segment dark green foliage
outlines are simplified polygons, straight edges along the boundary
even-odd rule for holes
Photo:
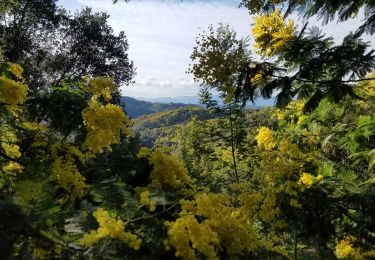
[[[56,27],[62,17],[58,13],[57,0],[20,0],[14,1],[6,0],[1,2],[7,4],[4,8],[0,8],[1,13],[0,14],[0,40],[5,59],[13,62],[17,62],[24,59],[26,54],[30,53],[31,51],[42,47],[43,41],[39,33],[45,33],[45,30],[50,30]]]
[[[14,248],[13,247],[16,242],[22,242],[22,236],[24,240],[27,236],[31,236],[33,232],[30,226],[26,217],[22,212],[22,208],[15,204],[9,199],[0,198],[0,259],[6,259],[7,257],[11,257]]]
[[[277,95],[276,104],[280,107],[286,106],[293,98],[301,98],[309,100],[305,105],[305,111],[310,111],[316,108],[322,99],[327,98],[334,102],[338,102],[346,97],[359,98],[352,89],[357,81],[365,80],[367,74],[373,70],[375,61],[374,51],[369,49],[370,45],[359,38],[364,32],[372,34],[375,29],[375,8],[375,4],[370,1],[328,1],[324,0],[312,1],[305,0],[275,1],[243,0],[241,5],[247,7],[252,15],[262,11],[269,13],[280,7],[286,17],[294,11],[299,12],[305,19],[315,15],[323,19],[324,24],[337,18],[339,22],[347,20],[358,14],[362,7],[365,11],[365,22],[357,31],[346,36],[341,44],[335,44],[333,39],[322,34],[319,28],[314,27],[307,31],[308,22],[304,23],[301,29],[276,57],[276,63],[262,62],[256,63],[250,62],[242,68],[238,83],[237,96],[245,102],[249,100],[253,101],[259,95],[269,99],[276,91]],[[250,81],[256,73],[263,75],[263,79],[254,83]]]
[[[108,24],[109,16],[105,13],[93,13],[89,7],[72,15],[68,14],[64,9],[57,7],[55,0],[40,0],[36,1],[26,0],[19,0],[1,13],[0,17],[7,17],[8,21],[0,20],[0,44],[4,53],[4,59],[21,65],[24,69],[24,76],[30,89],[29,96],[38,97],[41,90],[46,91],[52,86],[58,86],[64,82],[72,83],[78,81],[84,76],[105,76],[110,77],[118,84],[131,84],[135,71],[133,63],[127,56],[128,44],[124,31],[115,36],[112,29]],[[29,103],[29,109],[32,111],[37,101],[32,99]]]
[[[194,63],[190,66],[189,73],[193,74],[196,81],[201,83],[203,96],[204,96],[205,88],[219,92],[220,97],[226,105],[232,103],[234,99],[236,90],[235,86],[242,68],[247,64],[250,57],[250,53],[246,39],[238,39],[236,33],[227,25],[220,24],[220,25],[216,30],[211,26],[205,31],[197,37],[196,42],[197,46],[194,47],[191,59]]]
[[[129,60],[127,52],[128,44],[124,32],[120,32],[118,36],[114,35],[113,30],[108,24],[109,15],[105,13],[93,13],[90,8],[85,8],[80,12],[75,14],[73,17],[67,16],[60,26],[59,30],[56,32],[61,42],[57,52],[53,54],[53,59],[48,66],[51,70],[51,75],[53,79],[52,85],[58,85],[62,80],[69,81],[77,81],[83,76],[102,76],[111,77],[117,85],[123,84],[128,85],[132,80],[134,73],[133,63]]]
[[[316,108],[322,99],[327,98],[334,102],[338,102],[348,96],[354,98],[359,98],[356,94],[353,89],[355,82],[360,81],[372,70],[375,63],[375,56],[373,50],[368,51],[369,44],[357,38],[351,34],[345,37],[341,45],[335,45],[332,39],[321,34],[320,30],[316,28],[312,28],[309,32],[302,31],[300,35],[292,40],[278,57],[279,61],[273,65],[268,62],[260,63],[249,63],[240,78],[237,94],[237,97],[242,97],[243,101],[252,100],[258,95],[269,98],[276,92],[276,105],[280,107],[284,107],[295,98],[303,99],[307,100],[305,107],[305,111],[310,111]],[[252,74],[259,73],[263,75],[263,79],[254,84],[251,82]]]
[[[47,122],[52,128],[61,132],[67,137],[73,133],[77,135],[78,131],[82,131],[82,120],[81,111],[83,110],[88,99],[88,95],[76,86],[68,84],[66,84],[59,87],[53,87],[51,92],[46,93],[32,101],[36,106],[33,110],[35,114],[34,116],[38,122]],[[66,107],[70,108],[67,112]]]

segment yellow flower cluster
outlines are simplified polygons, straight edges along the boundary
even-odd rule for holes
[[[254,26],[252,27],[252,31],[255,41],[255,47],[258,53],[265,56],[271,57],[279,54],[293,37],[295,33],[295,27],[294,22],[290,19],[286,24],[284,18],[279,8],[270,14],[263,14],[256,17]]]
[[[356,87],[356,91],[358,95],[366,98],[367,97],[375,97],[375,80],[368,80],[370,81],[365,81],[358,83]],[[367,78],[375,78],[375,72],[372,72],[365,76]]]
[[[258,206],[263,199],[263,196],[259,193],[246,191],[242,191],[244,192],[241,192],[240,197],[241,202],[245,211],[245,214],[249,217],[247,218],[255,219],[257,214],[259,213],[259,208]]]
[[[68,154],[77,158],[81,161],[82,161],[86,158],[85,154],[80,151],[79,149],[74,146],[67,143],[57,143],[52,146],[51,151],[52,156],[55,158],[59,156],[59,152],[61,152],[65,154]]]
[[[82,112],[83,120],[85,126],[88,131],[86,138],[85,143],[90,151],[96,153],[102,153],[104,147],[111,151],[111,144],[118,144],[120,141],[120,136],[121,132],[130,134],[131,132],[128,126],[131,124],[129,119],[121,108],[113,104],[101,105],[95,97],[93,97],[86,108]]]
[[[315,177],[305,171],[304,165],[307,163],[317,164],[315,157],[314,152],[306,152],[299,147],[294,141],[287,139],[285,139],[278,142],[278,149],[270,151],[265,150],[262,154],[262,168],[255,172],[253,181],[257,182],[262,189],[263,200],[260,204],[259,217],[274,228],[282,228],[286,224],[279,221],[278,216],[280,212],[279,204],[281,198],[289,200],[289,205],[296,208],[301,208],[303,204],[299,202],[299,193],[310,186],[315,182],[321,179],[322,176]]]
[[[337,258],[339,259],[343,259],[347,257],[352,253],[354,252],[354,249],[352,244],[353,240],[353,238],[351,237],[346,237],[337,244],[335,248],[335,253]]]
[[[303,108],[305,104],[303,100],[299,100],[297,101],[292,101],[283,109],[278,109],[278,108],[274,110],[273,117],[278,119],[280,121],[284,121],[288,123],[293,123],[293,124],[297,121],[298,125],[302,124],[306,119],[307,118],[304,114],[303,112]]]
[[[152,154],[152,150],[149,148],[145,147],[141,147],[138,152],[137,157],[138,158],[147,158]]]
[[[70,155],[66,155],[65,158],[61,157],[57,157],[52,165],[52,172],[54,176],[56,176],[58,182],[61,188],[62,188],[68,193],[72,200],[76,198],[82,198],[86,193],[88,187],[85,183],[85,179],[79,172],[75,164],[74,163],[74,159]]]
[[[250,79],[250,82],[255,85],[260,82],[263,78],[263,74],[260,72],[256,73],[255,72],[255,76],[254,74]]]
[[[18,80],[22,81],[24,80],[22,75],[24,70],[23,69],[20,65],[13,63],[8,63],[8,71],[12,73]]]
[[[39,124],[40,123],[34,122],[22,122],[22,127],[27,130],[33,131],[37,131],[44,132],[48,130],[47,126]]]
[[[315,182],[320,180],[324,177],[321,175],[317,175],[319,176],[315,177],[308,173],[303,172],[300,177],[299,182],[301,184],[307,187],[308,188],[312,186]]]
[[[4,76],[0,76],[0,104],[4,104],[9,112],[14,113],[18,111],[19,109],[18,105],[25,103],[28,87],[21,81],[16,81],[11,79]],[[8,71],[12,73],[18,80],[22,80],[22,74],[23,70],[19,65],[10,63],[8,65]]]
[[[121,108],[113,104],[108,104],[104,105],[99,102],[99,98],[103,98],[107,103],[112,97],[112,93],[116,90],[116,86],[110,78],[100,77],[94,78],[85,78],[80,86],[84,90],[93,94],[93,95],[86,108],[82,112],[83,122],[88,132],[85,143],[89,151],[95,153],[103,153],[104,149],[111,151],[111,144],[119,144],[121,132],[131,134],[131,130],[127,127],[131,125],[131,123],[129,119]]]
[[[96,98],[101,96],[107,101],[111,100],[112,94],[116,89],[116,85],[113,82],[111,78],[101,77],[96,77],[94,78],[84,78],[82,84],[79,86],[86,91],[93,94]]]
[[[9,161],[11,162],[7,162],[2,168],[4,172],[13,173],[22,173],[22,172],[24,168],[22,165],[17,162]]]
[[[15,133],[11,129],[4,125],[4,128],[0,129],[0,147],[2,147],[7,156],[11,157],[12,158],[17,158],[21,157],[21,154],[19,145],[17,144],[19,141]]]
[[[214,152],[218,159],[219,157],[221,161],[227,164],[232,164],[232,152],[229,148],[215,147],[214,150]],[[235,153],[235,157],[238,158],[239,156],[238,150],[236,150]]]
[[[279,215],[280,209],[278,208],[277,201],[277,194],[274,187],[271,182],[271,184],[266,186],[265,189],[266,193],[262,202],[260,209],[259,215],[262,220],[268,223],[272,223],[277,217]]]
[[[2,143],[2,146],[7,155],[13,158],[19,158],[21,156],[20,147],[18,145],[10,143],[4,143],[6,142]]]
[[[140,193],[139,196],[139,202],[141,205],[148,206],[150,211],[152,212],[155,211],[156,207],[156,203],[150,199],[150,194],[148,190],[146,189]]]
[[[33,256],[38,259],[47,259],[51,252],[42,248],[38,247],[36,248],[34,248],[33,252]]]
[[[174,222],[167,223],[168,229],[168,241],[165,243],[167,247],[173,246],[176,250],[175,255],[184,259],[198,259],[200,254],[209,259],[218,259],[217,253],[224,248],[228,255],[240,255],[254,250],[258,245],[258,234],[252,221],[247,216],[243,208],[236,208],[231,205],[230,196],[223,194],[204,193],[196,195],[195,200],[191,201],[181,201],[182,210],[178,219]]]
[[[84,160],[84,154],[80,152],[77,148],[68,144],[63,144],[57,143],[52,147],[51,152],[53,158],[55,159],[52,165],[52,173],[56,178],[61,188],[63,188],[69,195],[72,200],[78,198],[82,198],[86,194],[88,187],[85,183],[85,179],[79,172],[75,163],[74,156],[80,160]]]
[[[218,234],[213,231],[209,226],[208,222],[206,221],[199,223],[196,218],[192,215],[186,215],[188,216],[183,216],[172,223],[165,223],[169,227],[168,232],[169,240],[165,241],[165,245],[168,250],[171,246],[175,246],[175,256],[184,259],[199,259],[196,252],[198,252],[204,256],[205,256],[205,259],[218,259],[216,252],[216,248],[220,247],[220,243],[219,241]]]
[[[258,129],[258,134],[255,139],[257,140],[258,146],[259,147],[263,148],[265,150],[270,150],[274,148],[276,144],[275,143],[275,142],[272,130],[271,130],[267,127],[260,127],[262,128]]]
[[[153,167],[151,174],[152,179],[155,183],[161,185],[165,185],[174,188],[181,188],[185,186],[191,182],[191,179],[187,171],[182,162],[179,161],[173,157],[169,155],[165,154],[159,150],[155,150],[151,155],[149,159]]]
[[[304,185],[308,188],[315,182],[315,178],[311,174],[307,173],[304,172],[300,177],[299,182],[300,183]]]
[[[132,248],[139,251],[142,242],[140,238],[130,232],[125,232],[125,226],[122,220],[111,217],[107,210],[100,208],[93,213],[93,215],[99,224],[99,228],[97,230],[93,230],[89,233],[84,235],[84,237],[80,240],[80,244],[87,246],[92,246],[100,240],[106,237],[109,237],[114,239],[118,239]]]

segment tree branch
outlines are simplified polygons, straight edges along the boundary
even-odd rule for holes
[[[295,80],[307,83],[328,84],[326,83],[352,83],[364,81],[368,81],[375,80],[375,78],[365,78],[353,80],[335,80],[319,81],[304,79],[292,76],[293,77],[281,76],[280,76],[272,74],[268,76],[286,79],[287,78],[294,78]],[[266,74],[258,73],[264,76],[267,76]]]

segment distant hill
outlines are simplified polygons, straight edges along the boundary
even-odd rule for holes
[[[196,106],[184,106],[173,110],[165,111],[142,116],[136,118],[132,120],[133,124],[133,130],[138,134],[143,145],[150,147],[161,145],[162,146],[167,147],[171,145],[176,134],[179,128],[186,124],[188,122],[194,117],[201,121],[205,121],[209,124],[216,125],[220,124],[228,118],[223,118],[223,115],[218,113],[210,113],[208,109]],[[244,127],[256,129],[269,121],[272,108],[268,107],[269,108],[257,109],[245,109]]]
[[[174,132],[177,126],[181,124],[185,123],[191,120],[194,116],[201,120],[205,120],[215,118],[221,115],[217,114],[212,114],[206,109],[196,106],[184,106],[176,109],[151,114],[138,117],[132,120],[134,124],[133,127],[134,131],[140,135],[140,138],[144,145],[151,147],[154,145],[156,140],[168,135],[170,132]]]
[[[196,95],[197,96],[186,96],[168,97],[164,97],[148,98],[140,97],[136,99],[152,102],[171,103],[176,103],[191,104],[201,106],[203,106],[199,103],[200,97]],[[258,98],[254,104],[250,102],[247,103],[246,108],[261,108],[267,106],[274,106],[275,102],[275,98],[267,99],[262,98]],[[220,105],[220,99],[218,95],[213,95],[213,98],[219,102]]]
[[[156,102],[156,103],[148,101],[144,101],[129,97],[121,97],[121,102],[125,104],[125,110],[130,117],[131,118],[136,118],[143,115],[146,115],[158,112],[164,111],[173,110],[180,107],[190,106],[192,106],[187,104],[181,103],[170,103],[172,102],[164,103]]]
[[[197,106],[203,107],[199,102],[199,96],[181,96],[179,97],[171,97],[149,98],[142,98],[122,97],[121,100],[125,105],[125,110],[130,117],[134,119],[140,116],[147,115],[160,112],[173,110],[182,107],[192,106],[199,107]],[[245,107],[250,108],[261,108],[267,106],[273,106],[276,99],[272,98],[267,100],[259,98],[255,105],[250,103]]]
[[[199,103],[200,97],[198,96],[179,96],[177,97],[164,97],[146,98],[136,98],[138,99],[152,102],[171,103],[180,103],[189,104],[200,105]]]

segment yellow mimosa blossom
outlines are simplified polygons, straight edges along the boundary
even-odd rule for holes
[[[311,174],[307,173],[302,173],[301,178],[300,176],[300,180],[299,182],[308,187],[310,187],[314,182],[314,178]]]
[[[275,191],[274,192],[273,187],[269,186],[267,187],[266,188],[266,193],[267,193],[264,199],[260,209],[259,215],[261,219],[269,223],[270,223],[275,220],[275,219],[278,215],[280,211],[278,207],[277,206],[277,199]]]
[[[116,88],[116,86],[111,78],[101,77],[96,77],[94,78],[85,78],[80,86],[83,89],[91,93],[95,96],[99,97],[103,97],[107,102],[111,99],[112,95]]]
[[[305,104],[304,105],[304,101],[300,100],[296,100],[298,101],[292,101],[288,104],[286,108],[287,110],[291,110],[295,112],[296,113],[301,113],[303,108]]]
[[[82,198],[86,193],[88,189],[88,185],[85,183],[85,179],[80,173],[75,163],[75,158],[81,161],[85,160],[85,155],[72,145],[66,144],[56,143],[51,149],[51,154],[54,159],[52,166],[52,173],[55,177],[60,187],[64,189],[68,193],[69,197],[73,200],[77,198]]]
[[[270,57],[278,55],[293,37],[295,33],[295,27],[294,23],[291,19],[286,23],[285,19],[281,13],[282,12],[278,9],[270,14],[263,14],[256,17],[254,26],[252,27],[252,31],[255,41],[255,48],[259,54]]]
[[[152,153],[150,160],[151,164],[153,165],[153,169],[151,173],[154,182],[158,184],[165,185],[175,188],[180,188],[190,183],[191,179],[187,171],[182,162],[179,161],[175,158],[169,155],[165,154],[159,150],[157,150]]]
[[[2,143],[2,147],[3,147],[7,155],[13,158],[19,158],[21,156],[20,147],[17,145],[16,144]]]
[[[45,249],[38,247],[39,248],[34,248],[33,252],[33,256],[39,259],[47,259],[51,252]]]
[[[273,116],[271,117],[275,118],[280,121],[283,121],[283,123],[288,123],[294,125],[297,120],[297,125],[300,125],[304,123],[308,117],[304,114],[303,110],[305,103],[306,102],[302,100],[298,100],[296,101],[291,101],[285,108],[281,109],[276,108],[273,112]]]
[[[99,207],[93,214],[99,225],[99,228],[96,230],[91,230],[90,233],[84,235],[84,237],[80,240],[80,244],[88,247],[93,245],[103,238],[108,237],[121,240],[124,243],[135,250],[139,250],[142,242],[140,238],[130,232],[124,232],[125,225],[123,221],[114,217],[110,216],[109,212]]]
[[[139,203],[142,205],[148,206],[150,211],[152,212],[155,211],[156,207],[156,203],[150,199],[150,194],[148,190],[145,190],[139,194]]]
[[[48,130],[48,128],[44,125],[40,124],[36,122],[22,122],[22,125],[25,129],[33,131],[37,131],[44,132]]]
[[[302,115],[298,117],[298,122],[297,123],[298,125],[303,124],[307,117],[307,116]]]
[[[98,153],[102,153],[104,148],[105,148],[111,151],[111,145],[120,143],[120,136],[121,132],[129,134],[131,133],[131,130],[127,127],[131,124],[129,119],[121,108],[113,104],[101,105],[95,97],[93,97],[86,108],[82,112],[83,122],[88,132],[85,142],[88,148],[91,152]]]
[[[370,80],[368,81],[364,81],[357,84],[355,88],[357,94],[365,98],[368,97],[375,97],[375,80]],[[365,76],[365,78],[375,78],[375,72],[372,72]]]
[[[147,190],[140,193],[140,201],[139,199],[140,204],[147,205],[148,205],[150,201],[149,197],[149,193]]]
[[[19,140],[15,133],[10,129],[9,128],[5,128],[2,132],[0,128],[0,147],[2,147],[7,156],[11,157],[12,158],[17,158],[21,157],[21,153],[20,148],[18,144]]]
[[[276,144],[275,145],[273,133],[268,127],[262,127],[258,130],[258,134],[255,139],[257,140],[258,146],[259,147],[261,147],[266,150],[270,150],[274,148]]]
[[[352,243],[353,239],[350,237],[346,237],[346,238],[342,240],[336,245],[335,250],[336,257],[339,259],[343,259],[350,255],[354,250]]]
[[[168,223],[168,234],[169,238],[168,243],[164,244],[167,246],[171,245],[175,247],[175,256],[184,259],[199,259],[196,254],[195,250],[204,255],[206,259],[219,259],[216,254],[215,246],[218,247],[219,245],[219,241],[218,234],[211,230],[207,222],[199,223],[195,217],[191,215],[187,215],[182,217],[178,219],[173,223]]]
[[[137,157],[138,158],[146,158],[150,155],[152,154],[152,150],[149,148],[145,147],[141,147],[138,152]]]
[[[22,173],[22,172],[24,168],[22,165],[17,162],[13,162],[12,161],[8,162],[2,167],[3,171],[7,172],[16,173]]]
[[[74,160],[69,154],[64,157],[57,157],[52,165],[52,172],[54,176],[56,176],[58,182],[61,188],[65,190],[73,200],[76,198],[82,198],[86,193],[88,187],[85,183],[85,179],[79,172],[75,164],[74,165]]]
[[[204,193],[196,195],[194,200],[188,201],[187,200],[181,201],[182,210],[178,219],[174,222],[168,222],[168,240],[165,244],[167,248],[174,247],[176,251],[175,255],[183,259],[199,259],[199,254],[203,255],[206,259],[220,259],[216,253],[224,249],[230,255],[240,255],[254,250],[257,246],[259,238],[252,220],[246,215],[247,210],[241,207],[237,209],[231,205],[230,197],[224,194]]]
[[[116,90],[116,86],[110,78],[100,77],[95,78],[85,78],[80,86],[83,89],[88,92],[93,94],[93,95],[86,108],[82,112],[83,122],[88,132],[85,143],[89,151],[93,153],[103,153],[105,148],[111,151],[111,145],[120,143],[120,137],[121,133],[131,134],[132,132],[129,127],[131,123],[129,119],[124,112],[123,109],[116,105],[112,104],[103,104],[99,101],[102,97],[107,103],[112,97],[112,93]]]
[[[250,82],[253,84],[256,84],[260,82],[263,78],[263,74],[261,73],[255,73],[255,75],[254,75],[250,78]]]
[[[5,107],[9,112],[14,113],[20,110],[18,106],[22,104],[26,101],[26,97],[28,88],[22,81],[21,82],[23,69],[17,64],[9,63],[8,66],[9,66],[8,71],[12,73],[18,80],[18,81],[13,80],[4,76],[0,76],[0,104],[5,106]]]
[[[277,120],[284,120],[285,118],[285,114],[279,109],[274,110],[277,112],[272,116],[275,118],[277,118]]]
[[[13,63],[8,63],[8,71],[12,73],[18,80],[23,80],[23,76],[22,75],[24,70],[23,69],[20,65]]]
[[[299,183],[307,187],[308,188],[312,186],[315,182],[320,180],[324,177],[322,175],[318,175],[317,177],[312,176],[311,174],[305,172],[301,174],[299,181]]]

